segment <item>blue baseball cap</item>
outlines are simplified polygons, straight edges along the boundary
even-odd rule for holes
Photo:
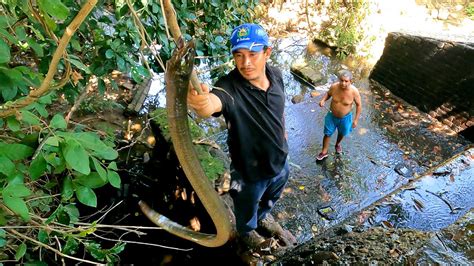
[[[269,46],[269,42],[267,33],[260,25],[247,23],[249,24],[243,24],[235,28],[233,31],[230,39],[231,43],[231,53],[239,49],[247,49],[253,52],[260,52],[265,46]]]

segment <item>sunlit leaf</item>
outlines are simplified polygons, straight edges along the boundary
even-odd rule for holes
[[[3,196],[3,200],[6,206],[15,213],[19,215],[19,216],[23,218],[23,220],[28,221],[30,218],[28,208],[25,202],[22,198],[17,197]]]
[[[45,142],[45,144],[56,147],[59,146],[59,140],[57,136],[51,136],[53,137],[48,137],[48,138]]]
[[[10,184],[4,188],[3,191],[3,196],[18,197],[26,197],[30,195],[31,195],[31,191],[23,184]]]
[[[69,9],[59,0],[38,0],[38,4],[41,10],[58,19],[62,20],[66,19],[69,14]]]

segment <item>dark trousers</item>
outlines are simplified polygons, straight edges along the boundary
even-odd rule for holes
[[[289,170],[288,161],[286,161],[282,170],[273,178],[256,181],[245,181],[239,173],[231,166],[231,188],[230,193],[234,202],[234,212],[236,219],[237,232],[240,234],[245,234],[257,228],[258,221],[265,218],[266,214],[269,213],[281,195],[289,177]]]

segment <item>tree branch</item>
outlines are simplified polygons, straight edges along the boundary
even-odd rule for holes
[[[164,14],[163,15],[166,19],[168,25],[175,42],[177,44],[179,39],[182,38],[182,34],[177,21],[176,13],[171,2],[171,0],[164,0],[163,3]],[[193,69],[190,80],[191,80],[191,84],[193,87],[198,93],[198,94],[202,94],[201,86],[200,85],[201,83],[197,76],[196,71]]]
[[[39,98],[44,95],[51,90],[50,84],[54,76],[57,71],[57,67],[59,60],[63,57],[66,47],[69,42],[71,38],[82,23],[95,6],[97,4],[97,0],[88,0],[83,6],[79,12],[73,20],[66,29],[64,34],[61,38],[57,48],[54,54],[49,67],[48,72],[42,83],[39,88],[30,91],[29,95],[14,102],[6,107],[0,107],[0,117],[1,118],[7,117],[13,115],[17,112],[17,109],[24,107],[34,102]]]

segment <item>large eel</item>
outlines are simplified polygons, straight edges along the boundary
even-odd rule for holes
[[[229,213],[225,208],[223,203],[212,186],[201,165],[193,146],[188,123],[187,101],[187,97],[190,75],[193,68],[194,55],[195,53],[194,43],[191,41],[185,45],[181,38],[171,58],[167,63],[167,67],[165,75],[166,89],[166,106],[170,133],[175,152],[187,177],[214,223],[216,230],[216,234],[211,234],[196,232],[179,224],[160,214],[148,206],[145,202],[141,201],[139,203],[141,210],[152,222],[173,234],[201,245],[208,247],[218,247],[223,245],[228,241],[231,231],[231,227]]]

